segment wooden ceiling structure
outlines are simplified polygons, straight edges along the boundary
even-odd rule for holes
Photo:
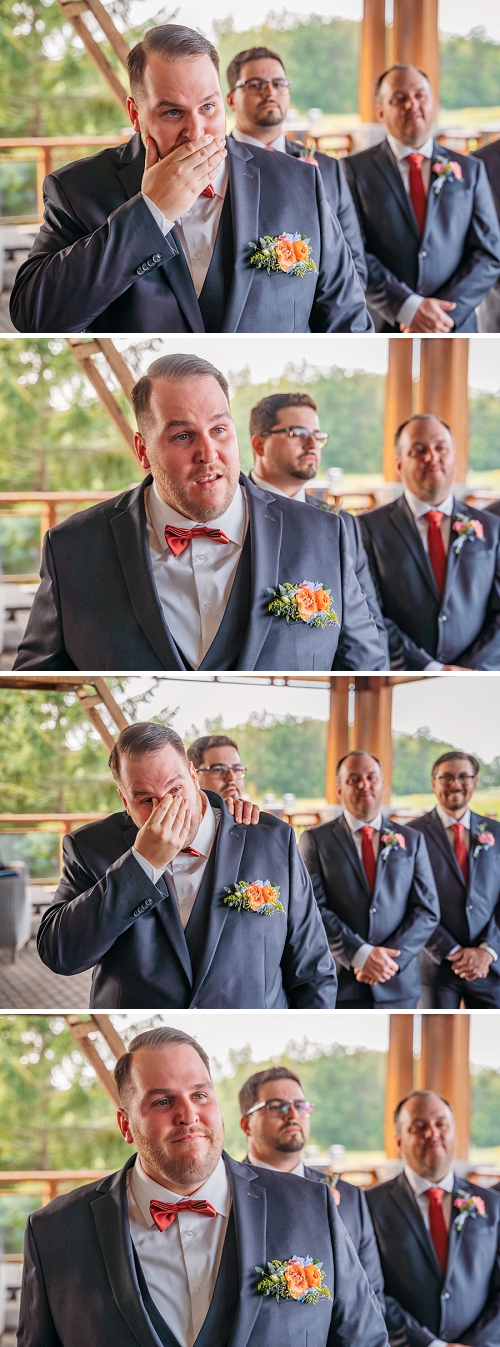
[[[98,676],[74,676],[62,674],[47,675],[43,674],[26,675],[12,674],[0,676],[0,688],[21,691],[74,692],[84,712],[98,732],[109,752],[113,748],[115,739],[102,717],[99,707],[105,707],[118,733],[127,726],[128,722],[112,693],[105,679]]]

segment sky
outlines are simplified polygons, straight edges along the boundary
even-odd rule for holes
[[[172,0],[164,9],[165,19],[175,15],[175,21],[201,29],[208,35],[212,35],[210,25],[213,20],[225,20],[229,15],[233,17],[235,30],[242,31],[250,24],[259,25],[272,10],[279,13],[283,10],[301,18],[312,13],[328,18],[339,17],[358,21],[362,18],[363,0],[308,0],[289,0],[285,3],[274,3],[270,0],[253,0],[251,9],[240,0]],[[500,7],[497,0],[446,0],[439,0],[439,25],[442,32],[466,35],[473,27],[483,26],[490,37],[500,41]],[[160,0],[135,0],[132,15],[132,22],[138,23],[158,13]],[[389,0],[386,6],[386,15],[389,22],[392,13],[392,5]]]

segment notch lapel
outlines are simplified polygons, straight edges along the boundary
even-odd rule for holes
[[[145,152],[139,133],[135,133],[122,148],[117,175],[123,187],[127,200],[140,193],[145,163]]]
[[[163,894],[163,901],[155,906],[155,911],[164,929],[168,939],[178,958],[191,986],[193,982],[193,975],[190,956],[184,932],[180,918],[177,902],[165,874],[163,874],[159,882],[164,884],[159,891]]]
[[[364,868],[360,859],[349,828],[344,816],[342,815],[332,826],[332,830],[336,839],[341,846],[353,868],[357,878],[370,902],[372,897]]]
[[[441,199],[447,188],[447,182],[443,183],[438,193],[434,192],[434,187],[437,181],[437,175],[433,174],[432,170],[432,166],[437,157],[449,160],[449,158],[444,147],[434,142],[431,163],[431,167],[425,224],[422,239],[422,246],[426,245],[428,241],[436,215],[440,208]]]
[[[442,1280],[442,1271],[430,1236],[427,1231],[412,1190],[404,1174],[400,1174],[394,1186],[391,1190],[391,1197],[406,1219],[426,1256],[432,1270],[437,1276],[441,1284]]]
[[[387,872],[387,868],[391,861],[391,851],[385,861],[381,857],[381,852],[384,848],[382,841],[382,835],[387,832],[391,833],[396,831],[396,826],[389,820],[382,816],[382,824],[380,832],[379,848],[377,858],[375,881],[373,896],[373,901],[378,896]]]
[[[390,186],[393,194],[396,198],[405,218],[406,222],[410,227],[413,234],[420,243],[420,233],[415,215],[394,155],[386,138],[380,146],[378,153],[373,157],[376,164]]]
[[[432,568],[421,539],[413,516],[404,496],[400,496],[391,514],[392,522],[400,534],[418,566],[428,588],[440,605],[442,600]]]
[[[240,1286],[240,1295],[238,1307],[228,1347],[246,1347],[261,1307],[262,1299],[256,1292],[257,1276],[255,1272],[256,1266],[266,1267],[267,1196],[265,1187],[257,1182],[258,1174],[249,1164],[242,1166],[223,1154],[231,1189],[234,1214]]]
[[[277,620],[268,611],[269,596],[267,592],[269,586],[277,590],[283,523],[283,515],[276,498],[270,499],[261,488],[255,488],[248,478],[242,476],[239,483],[245,487],[249,513],[249,523],[251,542],[251,577],[250,618],[239,660],[239,668],[250,670],[254,669],[272,623]]]
[[[464,1226],[460,1232],[455,1225],[455,1220],[458,1215],[458,1211],[454,1208],[454,1203],[459,1191],[466,1192],[472,1191],[466,1179],[459,1183],[457,1181],[457,1176],[455,1173],[452,1195],[452,1211],[449,1232],[448,1257],[445,1278],[445,1283],[449,1280],[456,1260],[460,1252],[463,1239],[463,1232]]]
[[[454,498],[451,520],[450,542],[448,551],[446,572],[445,587],[443,598],[443,604],[447,601],[451,589],[457,582],[457,575],[462,562],[462,558],[468,546],[468,539],[463,542],[459,552],[455,553],[454,548],[454,544],[458,539],[458,535],[454,534],[452,529],[459,513],[468,515],[467,507],[463,505]],[[473,544],[470,550],[472,551],[475,544]]]
[[[205,328],[200,308],[182,244],[174,227],[170,232],[170,236],[177,250],[177,255],[167,261],[159,268],[163,273],[192,331],[196,333],[205,333]]]
[[[92,1213],[113,1296],[119,1311],[134,1336],[141,1347],[163,1347],[155,1331],[143,1304],[134,1264],[127,1208],[126,1183],[126,1173],[136,1161],[134,1155],[114,1178],[107,1192],[97,1194],[91,1205]]]
[[[225,886],[232,886],[237,882],[240,863],[245,843],[246,826],[235,823],[223,801],[216,797],[215,801],[217,806],[221,805],[221,813],[218,831],[215,841],[216,850],[212,893],[204,947],[193,989],[192,1003],[193,1007],[211,967],[229,912],[228,906],[224,904]],[[214,802],[209,795],[210,803]]]
[[[459,879],[464,888],[466,887],[464,878],[455,854],[446,836],[446,831],[435,809],[434,808],[431,823],[433,837],[453,872],[455,877]]]
[[[260,179],[260,171],[255,161],[251,148],[228,137],[226,143],[228,154],[228,170],[230,184],[234,255],[234,272],[222,328],[222,332],[236,332],[255,275],[249,263],[250,255],[249,242],[258,242],[259,234]]]
[[[148,641],[165,669],[185,669],[180,656],[164,621],[155,585],[150,561],[144,500],[144,491],[153,479],[149,475],[138,489],[129,494],[128,500],[120,500],[110,522],[117,551],[134,614]]]

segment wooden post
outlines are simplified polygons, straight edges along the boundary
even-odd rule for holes
[[[99,1031],[104,1037],[116,1058],[126,1051],[124,1043],[110,1022],[105,1023],[109,1017],[101,1015],[82,1021],[78,1014],[67,1014],[64,1019],[78,1047],[92,1067],[98,1079],[115,1106],[119,1104],[118,1093],[113,1077],[103,1061],[95,1044],[89,1037],[89,1033]]]
[[[394,482],[396,478],[395,468],[394,437],[399,426],[408,419],[412,411],[412,372],[413,342],[411,337],[403,336],[389,338],[389,363],[386,384],[383,457],[383,474],[386,481]]]
[[[437,107],[439,98],[439,50],[438,27],[438,0],[394,0],[394,13],[391,48],[391,63],[408,63],[416,66],[427,74],[433,90]]]
[[[359,109],[361,122],[375,123],[375,111],[374,90],[376,82],[385,69],[385,0],[364,0],[361,40],[359,84]]]
[[[93,61],[108,84],[121,108],[126,111],[127,103],[127,91],[123,86],[104,53],[100,44],[96,42],[85,22],[83,14],[89,11],[93,13],[109,41],[112,28],[116,36],[111,43],[122,61],[122,45],[127,50],[126,45],[102,5],[98,5],[97,0],[57,0],[63,14],[69,20]]]
[[[385,782],[384,805],[390,804],[392,777],[392,688],[389,676],[356,675],[355,714],[353,747],[372,753],[380,760]]]
[[[335,773],[336,765],[340,758],[348,752],[348,710],[350,675],[335,675],[330,678],[330,711],[327,744],[325,792],[327,803],[332,804],[336,803],[336,780]]]
[[[394,1138],[394,1128],[393,1115],[398,1103],[410,1093],[413,1087],[413,1014],[401,1013],[390,1015],[390,1032],[385,1095],[385,1150],[387,1158],[396,1158],[397,1153]]]
[[[455,1116],[458,1140],[457,1157],[465,1160],[468,1156],[470,1133],[470,1089],[469,1048],[470,1016],[462,1011],[456,1014],[422,1014],[422,1042],[418,1076],[419,1088],[434,1090],[448,1100]]]
[[[416,411],[432,413],[440,417],[450,425],[455,439],[457,454],[456,480],[463,483],[466,479],[468,459],[469,413],[468,378],[469,338],[459,336],[452,338],[424,338],[421,342],[420,375],[416,393]]]
[[[113,422],[121,437],[137,463],[134,447],[134,432],[123,412],[113,392],[108,387],[94,363],[93,356],[100,350],[105,355],[110,365],[109,350],[104,350],[100,340],[87,342],[83,341],[78,338],[66,338],[67,343],[80,366],[95,390],[102,404]],[[120,382],[126,382],[126,375],[123,370],[121,378],[117,373],[121,359],[115,348],[112,367]],[[130,391],[125,390],[130,398]]]

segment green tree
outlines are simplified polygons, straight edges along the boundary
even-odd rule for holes
[[[308,108],[319,106],[327,114],[357,111],[357,92],[360,28],[358,23],[342,19],[329,20],[313,14],[303,21],[283,12],[279,15],[268,16],[268,22],[241,32],[235,32],[232,19],[214,23],[223,79],[223,89],[228,89],[225,74],[229,62],[237,52],[257,45],[276,50],[283,59],[288,76],[292,82],[291,98],[293,106],[305,113]]]
[[[478,471],[498,470],[500,462],[499,453],[500,427],[500,393],[492,394],[473,392],[470,401],[470,443],[469,447],[470,461],[470,467]]]
[[[480,26],[473,28],[466,37],[450,36],[440,42],[440,99],[442,107],[448,109],[495,106],[499,105],[500,73],[500,44],[488,37],[486,29]]]
[[[474,1068],[472,1074],[472,1104],[471,1137],[473,1144],[478,1147],[500,1147],[500,1070],[492,1070],[484,1068]]]
[[[272,791],[279,796],[288,791],[305,798],[324,797],[324,784],[327,722],[287,715],[280,717],[262,713],[252,713],[247,722],[228,729],[222,727],[222,717],[206,720],[203,732],[193,726],[185,738],[186,746],[201,733],[216,733],[223,732],[238,743],[241,761],[249,768],[244,789],[259,796]]]

